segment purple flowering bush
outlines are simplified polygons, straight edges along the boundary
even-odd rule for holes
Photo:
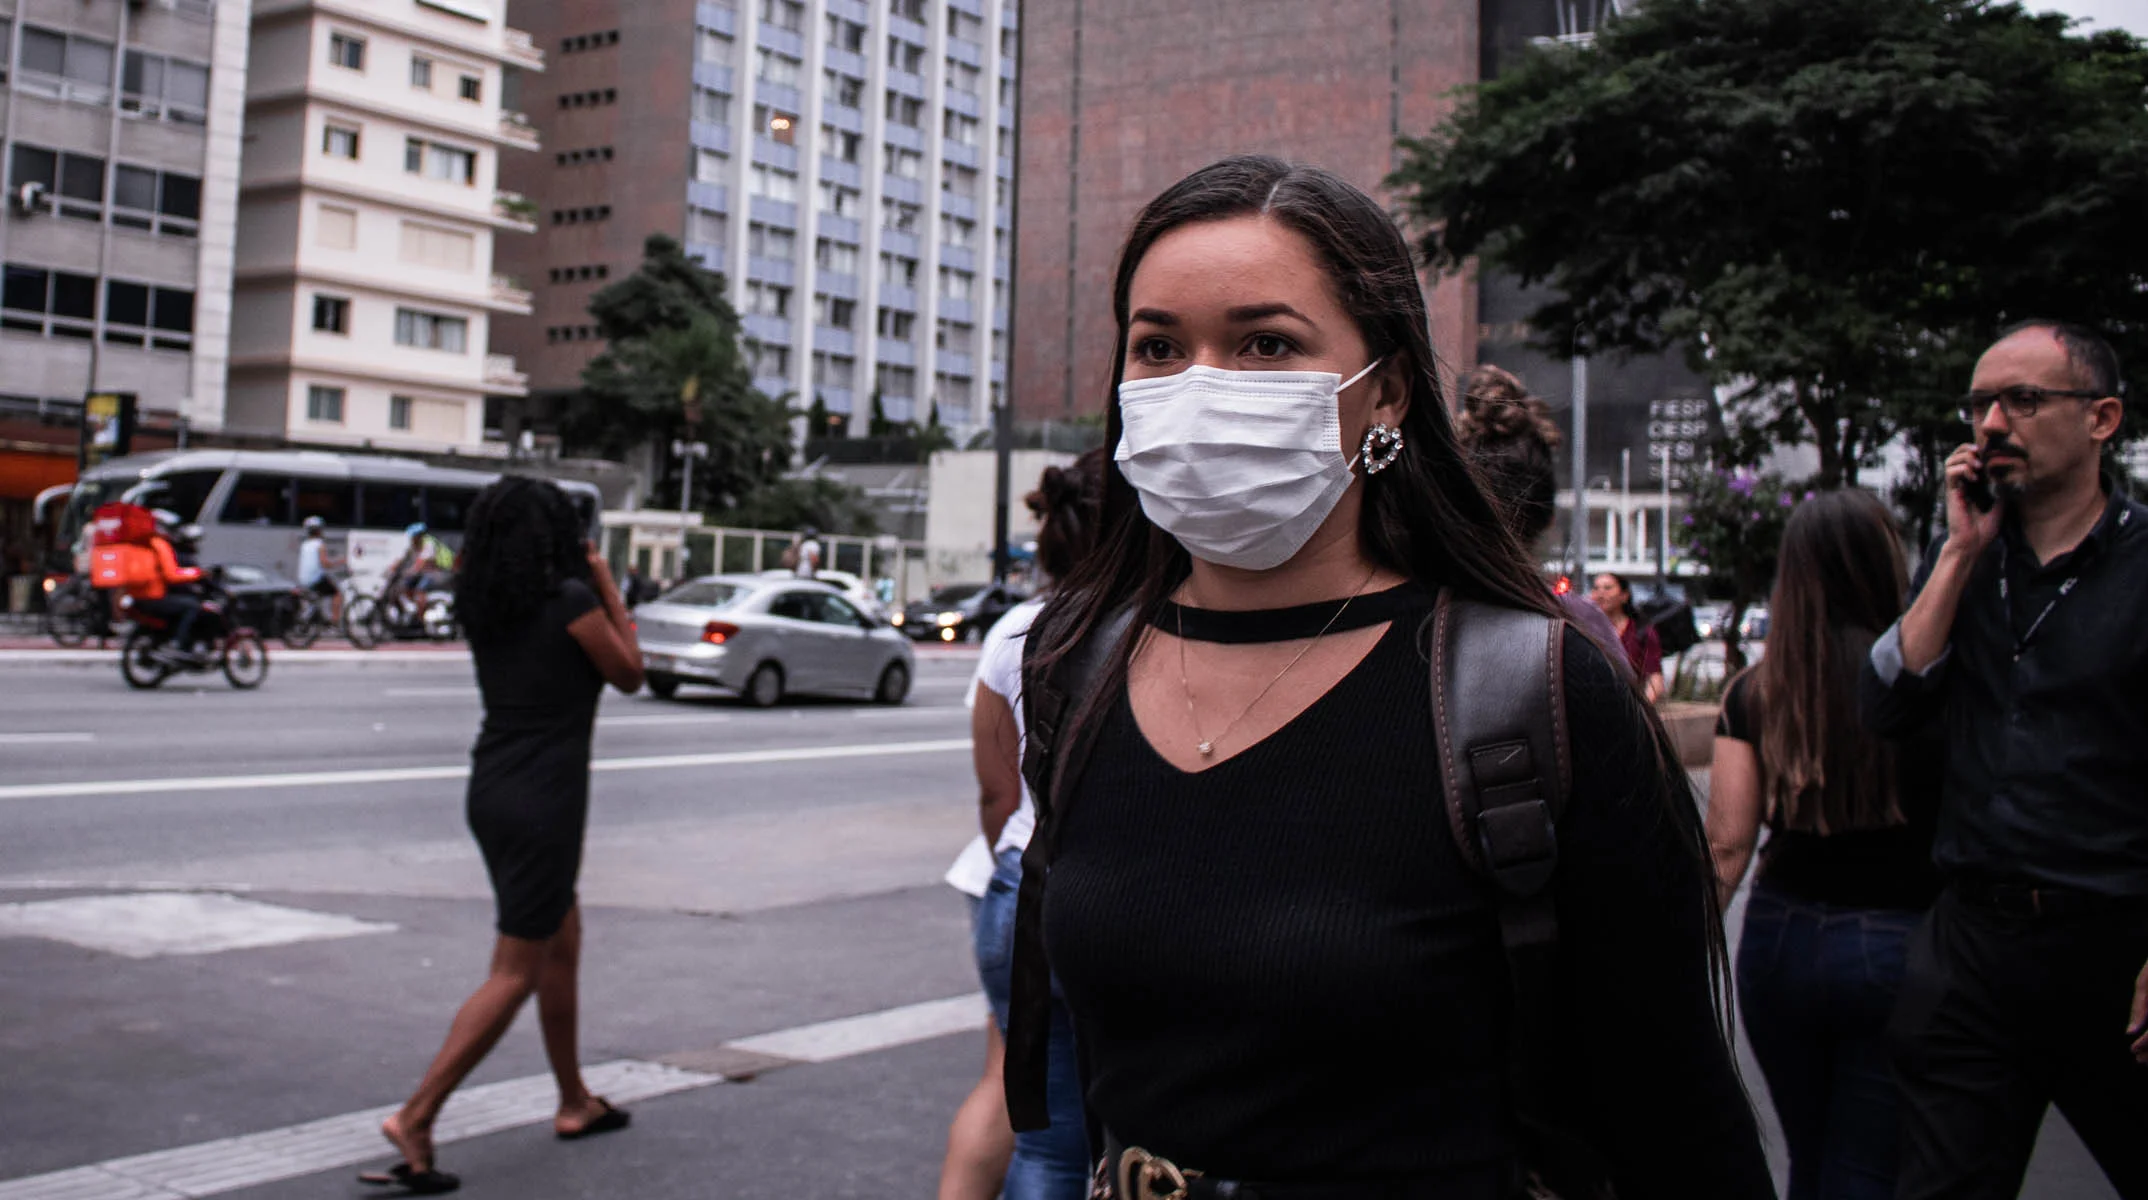
[[[1813,493],[1775,473],[1758,473],[1748,468],[1696,470],[1687,477],[1686,553],[1710,572],[1713,593],[1726,596],[1730,610],[1723,626],[1727,673],[1741,670],[1747,661],[1737,631],[1749,606],[1767,597],[1773,583],[1782,536],[1795,505]]]

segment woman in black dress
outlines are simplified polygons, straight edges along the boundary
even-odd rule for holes
[[[1071,747],[1085,765],[1063,795],[1046,786],[1025,869],[1008,1048],[1009,1106],[1018,1129],[1038,1124],[1050,981],[1056,976],[1075,1022],[1088,1108],[1105,1148],[1101,1185],[1120,1200],[1256,1195],[1265,1200],[1507,1200],[1542,1172],[1566,1199],[1771,1198],[1772,1185],[1722,1031],[1722,946],[1694,798],[1661,726],[1596,644],[1563,622],[1564,729],[1573,780],[1557,830],[1555,970],[1530,996],[1551,1014],[1520,1043],[1497,900],[1457,843],[1443,802],[1423,636],[1439,590],[1559,621],[1561,611],[1458,448],[1438,382],[1420,279],[1403,236],[1376,201],[1324,171],[1251,156],[1218,162],[1171,187],[1139,215],[1119,263],[1103,540],[1042,613],[1032,633],[1025,696],[1048,695],[1053,671],[1119,612],[1134,618],[1063,710],[1032,710],[1030,748]],[[1517,1053],[1554,1065],[1564,1128],[1525,1123],[1515,1103]]]
[[[404,1159],[387,1172],[360,1178],[422,1194],[451,1191],[460,1181],[435,1167],[430,1128],[448,1096],[496,1043],[534,992],[545,1045],[561,1096],[554,1132],[567,1140],[625,1127],[628,1115],[587,1091],[578,1067],[577,1020],[580,923],[575,891],[588,801],[591,733],[604,683],[631,694],[644,682],[640,656],[630,619],[604,560],[584,539],[578,516],[562,490],[542,480],[509,475],[483,491],[471,508],[456,586],[456,611],[468,634],[485,712],[467,788],[467,812],[496,895],[498,933],[488,978],[463,1005],[417,1090],[381,1127]]]

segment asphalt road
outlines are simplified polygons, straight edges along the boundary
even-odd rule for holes
[[[371,1154],[363,1112],[401,1099],[436,1048],[454,1007],[481,977],[491,936],[491,893],[462,819],[460,777],[479,714],[467,663],[280,666],[260,692],[235,693],[219,680],[135,694],[109,665],[50,666],[0,661],[0,1124],[0,1200],[47,1196],[357,1196],[348,1147]],[[630,1133],[567,1146],[542,1126],[544,1059],[529,1015],[472,1078],[473,1097],[525,1095],[524,1111],[501,1099],[493,1131],[442,1147],[471,1196],[888,1197],[930,1195],[949,1115],[980,1066],[965,904],[938,879],[973,827],[965,716],[968,657],[928,657],[908,705],[804,704],[762,712],[688,691],[676,702],[608,694],[600,717],[583,895],[586,917],[582,1058],[622,1088],[649,1087]],[[2053,1128],[2025,1195],[2045,1200],[2099,1200],[2112,1194],[2062,1127]],[[226,905],[244,936],[293,919],[337,928],[234,949],[178,945],[220,919]],[[78,940],[8,935],[7,924],[65,912]],[[77,1168],[61,1187],[27,1180]]]

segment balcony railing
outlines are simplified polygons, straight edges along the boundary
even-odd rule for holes
[[[518,192],[502,190],[495,193],[494,212],[499,217],[533,226],[538,213],[537,204]]]
[[[502,137],[533,150],[540,146],[539,134],[536,127],[527,115],[514,111],[501,111],[499,129]]]
[[[511,277],[504,275],[496,274],[491,277],[491,294],[497,300],[507,303],[526,306],[533,302],[533,292]]]
[[[528,32],[512,28],[505,28],[502,32],[502,49],[505,56],[531,68],[543,70],[545,60],[544,55]]]
[[[484,363],[484,383],[504,386],[527,387],[529,376],[518,370],[514,356],[488,353]]]

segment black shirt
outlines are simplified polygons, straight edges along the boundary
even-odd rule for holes
[[[1802,900],[1843,907],[1919,911],[1929,907],[1940,886],[1930,858],[1939,801],[1943,758],[1937,737],[1928,735],[1903,742],[1896,765],[1897,803],[1905,819],[1902,825],[1824,833],[1784,829],[1780,810],[1769,813],[1766,823],[1771,833],[1762,849],[1755,883]],[[1753,671],[1735,678],[1725,695],[1717,735],[1749,743],[1757,758],[1763,754],[1761,732],[1766,719]]]
[[[2080,889],[2112,896],[2148,896],[2148,627],[2141,608],[2148,597],[2148,511],[2107,482],[2111,497],[2099,523],[2074,551],[2039,565],[2012,518],[1975,566],[1961,600],[1945,658],[1921,678],[1902,668],[1889,685],[1878,668],[1891,644],[1883,638],[1863,676],[1867,722],[1881,734],[1899,735],[1935,713],[1943,714],[1947,743],[1946,785],[1933,854],[1940,871]],[[1921,591],[1944,539],[1928,553],[1915,585]],[[1899,666],[1898,639],[1891,665]]]
[[[1442,1178],[1453,1200],[1498,1195],[1515,1149],[1505,1090],[1509,996],[1494,899],[1457,853],[1438,786],[1426,663],[1414,640],[1431,599],[1423,597],[1329,693],[1264,741],[1201,773],[1185,774],[1161,758],[1142,735],[1123,692],[1109,714],[1079,784],[1063,806],[1043,912],[1045,945],[1077,1026],[1091,1110],[1115,1136],[1220,1178],[1275,1182]],[[1586,637],[1569,628],[1565,643],[1574,791],[1561,826],[1556,906],[1565,955],[1558,1060],[1568,1064],[1622,1197],[1771,1197],[1754,1123],[1712,1016],[1705,946],[1703,873],[1666,818],[1651,741],[1632,689]]]

